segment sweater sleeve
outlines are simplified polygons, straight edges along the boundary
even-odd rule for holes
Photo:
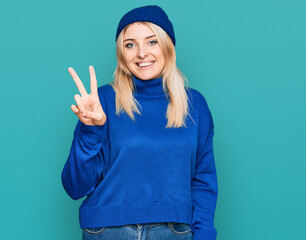
[[[87,125],[78,120],[77,124],[75,128],[72,143],[68,157],[61,174],[62,183],[65,190],[72,199],[77,200],[89,194],[94,190],[96,185],[103,179],[103,172],[106,166],[107,159],[109,152],[108,144],[109,140],[108,133],[108,118],[103,126],[97,126]],[[103,100],[100,100],[103,109],[106,115],[106,106]]]
[[[195,172],[193,177],[191,186],[192,188],[193,215],[192,224],[192,231],[194,234],[194,240],[215,240],[217,236],[217,232],[214,226],[214,216],[218,193],[217,178],[214,156],[213,149],[214,126],[213,119],[205,98],[201,94],[199,102],[200,106],[199,115],[199,122],[198,143]]]

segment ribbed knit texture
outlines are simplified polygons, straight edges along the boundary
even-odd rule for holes
[[[118,25],[116,35],[116,41],[121,31],[128,25],[132,23],[141,21],[145,22],[150,22],[155,24],[159,26],[168,34],[172,41],[175,47],[175,45],[176,41],[173,26],[167,15],[164,10],[160,7],[155,5],[150,5],[146,6],[140,7],[133,9],[125,14],[121,19]]]
[[[199,92],[191,88],[186,90],[189,98],[189,111],[192,119],[188,116],[186,122],[187,128],[165,128],[167,123],[166,114],[169,98],[162,90],[162,79],[143,80],[132,77],[136,87],[134,96],[141,106],[139,108],[141,115],[136,114],[134,123],[124,111],[116,117],[115,100],[115,92],[109,83],[98,88],[99,98],[107,118],[106,123],[102,126],[88,126],[78,120],[74,133],[71,148],[61,176],[63,186],[69,196],[75,200],[87,196],[82,203],[79,210],[80,228],[118,226],[132,224],[158,222],[178,222],[190,224],[195,240],[215,240],[217,235],[214,225],[214,216],[218,192],[216,171],[213,150],[213,144],[214,126],[212,116],[204,96]]]

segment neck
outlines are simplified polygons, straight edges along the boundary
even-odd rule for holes
[[[163,90],[163,80],[162,76],[161,78],[145,80],[140,79],[133,75],[132,78],[133,82],[135,86],[135,94],[139,96],[158,96],[165,95],[164,91]]]

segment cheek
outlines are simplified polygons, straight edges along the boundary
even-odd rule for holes
[[[163,54],[160,49],[156,51],[155,54],[155,55],[160,62],[164,62],[165,61],[163,55]]]
[[[161,52],[159,56],[158,54],[158,59],[160,63],[161,64],[165,64],[165,60],[163,55]]]
[[[129,65],[133,64],[134,55],[132,51],[126,51],[124,54],[124,58],[125,62]]]

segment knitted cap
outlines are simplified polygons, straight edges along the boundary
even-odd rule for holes
[[[141,21],[145,21],[153,23],[157,25],[163,29],[169,36],[171,38],[174,45],[175,47],[175,36],[173,26],[167,15],[164,10],[160,7],[155,5],[150,5],[146,6],[140,7],[133,9],[125,14],[121,19],[117,28],[116,38],[116,42],[119,35],[124,28],[128,25],[135,22]]]

